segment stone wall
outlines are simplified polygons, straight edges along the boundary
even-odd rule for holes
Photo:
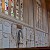
[[[21,48],[30,47],[34,47],[34,36],[33,29],[30,28],[16,23],[10,21],[5,19],[0,18],[0,48],[19,48],[17,47]],[[19,26],[19,27],[18,28],[18,26]]]

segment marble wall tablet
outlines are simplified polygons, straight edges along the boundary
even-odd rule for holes
[[[2,31],[0,31],[0,40],[1,40],[3,36],[2,35]]]
[[[38,43],[38,36],[39,35],[35,36],[35,43]]]
[[[17,44],[15,40],[15,39],[12,38],[14,37],[10,36],[10,48],[16,48],[16,44]]]
[[[41,40],[41,45],[44,46],[45,46],[45,33],[41,32],[42,35],[40,36],[42,37]]]
[[[41,46],[44,46],[45,42],[45,33],[41,32]]]
[[[30,28],[27,27],[27,39],[30,40]]]
[[[32,31],[31,36],[31,40],[34,40],[34,33]]]
[[[3,32],[7,33],[11,33],[11,25],[10,23],[8,27],[8,24],[3,24]]]
[[[12,30],[18,31],[17,30],[17,25],[16,24],[12,24]]]
[[[23,27],[22,31],[23,33],[23,48],[26,48],[26,27]]]
[[[2,24],[0,22],[0,29],[2,32]]]
[[[45,45],[48,46],[48,34],[46,34],[45,39]]]
[[[19,44],[19,48],[23,48],[23,44]]]
[[[20,43],[23,43],[23,39],[24,38],[20,37]]]
[[[31,46],[31,45],[30,41],[27,41],[27,47],[30,48]]]
[[[36,47],[39,43],[37,35],[35,38],[35,45]]]
[[[26,48],[26,41],[24,39],[23,44],[23,48]]]
[[[33,29],[30,29],[30,36],[31,40],[34,40],[34,34]]]
[[[9,48],[9,34],[3,33],[3,48]]]
[[[39,31],[36,31],[35,36],[35,47],[38,47],[39,43]]]
[[[31,41],[31,47],[34,47],[34,41]]]
[[[9,38],[3,38],[3,48],[9,48]]]
[[[35,44],[35,47],[38,47],[38,44]]]
[[[22,29],[17,29],[17,35],[19,39],[20,37],[20,43],[23,43],[23,34]],[[20,30],[20,31],[19,32],[19,30]]]
[[[15,41],[11,41],[10,44],[10,48],[17,48],[16,45]]]
[[[13,37],[17,39],[17,27],[14,23],[12,26],[12,33]]]
[[[9,27],[10,25],[10,23],[6,21],[4,21],[3,24]]]
[[[5,38],[9,38],[9,34],[5,33],[2,34],[4,39],[5,36]]]
[[[3,43],[2,42],[4,41],[0,40],[0,48],[3,48]]]

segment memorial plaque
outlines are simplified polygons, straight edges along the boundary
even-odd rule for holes
[[[3,37],[8,38],[9,38],[9,34],[5,33],[3,33]]]
[[[35,43],[39,43],[38,42],[38,35],[36,36],[35,37]],[[37,41],[37,42],[36,42],[36,41]]]
[[[27,28],[27,39],[30,40],[30,28]]]
[[[15,38],[17,38],[17,28],[15,24],[13,24],[12,27],[12,36]]]
[[[26,48],[26,41],[24,39],[23,44],[23,48]]]
[[[41,46],[42,48],[42,43],[43,39],[42,41],[43,33],[42,31],[41,34],[41,40],[40,38],[41,42]]]
[[[40,35],[39,33],[41,32],[37,31],[36,31],[35,36],[35,46],[38,47],[40,42],[40,37],[39,39]]]
[[[2,24],[0,24],[0,29],[2,32]]]
[[[18,48],[16,47],[17,41],[16,43],[15,39],[13,39],[12,35],[10,38],[10,48]]]
[[[3,38],[3,48],[9,48],[9,38]]]
[[[25,26],[22,30],[23,34],[23,48],[26,48],[26,28]]]
[[[34,34],[33,29],[30,29],[30,36],[31,40],[34,40]]]
[[[35,44],[35,47],[38,47],[38,44]]]
[[[45,45],[48,46],[48,34],[46,34],[45,39]]]
[[[41,42],[42,46],[45,46],[45,33],[42,32],[42,41]]]
[[[3,44],[1,39],[0,42],[0,48],[3,48]]]
[[[9,48],[9,34],[3,33],[3,48]]]
[[[19,43],[23,43],[23,34],[22,29],[17,29],[17,31],[18,41]]]
[[[31,45],[30,41],[27,41],[27,48],[30,48],[31,46]]]
[[[14,42],[10,42],[10,48],[17,48],[16,45],[17,44],[13,41]]]
[[[5,21],[4,20],[3,24],[9,27],[11,24],[9,22]]]
[[[31,47],[34,47],[34,41],[31,41]]]
[[[19,48],[23,48],[23,44],[19,44]]]
[[[0,31],[0,40],[1,40],[3,36],[2,35],[2,31]]]
[[[3,32],[6,33],[11,33],[11,25],[8,26],[3,24]]]
[[[11,28],[16,30],[17,29],[17,25],[15,24],[14,24],[11,26],[13,27]]]
[[[31,38],[31,40],[34,40],[34,35],[32,33]]]
[[[23,43],[23,38],[20,37],[20,43]]]

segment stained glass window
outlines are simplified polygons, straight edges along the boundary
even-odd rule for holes
[[[21,16],[21,20],[23,20],[23,0],[20,0],[20,6]]]
[[[5,8],[5,0],[2,0],[2,11],[4,14]]]
[[[16,0],[16,19],[19,19],[19,0]]]
[[[0,0],[0,12],[2,12],[2,1]]]
[[[0,11],[8,15],[8,14],[14,17],[16,17],[16,19],[18,19],[22,21],[23,21],[23,0],[0,0]],[[15,5],[15,3],[16,3],[16,4]]]
[[[23,20],[23,0],[16,0],[16,18],[19,19],[20,17],[20,20]]]
[[[14,16],[14,0],[11,0],[11,16],[15,17]]]
[[[5,0],[5,14],[8,14],[8,0]]]

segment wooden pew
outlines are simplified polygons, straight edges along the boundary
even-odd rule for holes
[[[50,47],[36,47],[32,48],[8,48],[0,49],[1,50],[50,50]]]

